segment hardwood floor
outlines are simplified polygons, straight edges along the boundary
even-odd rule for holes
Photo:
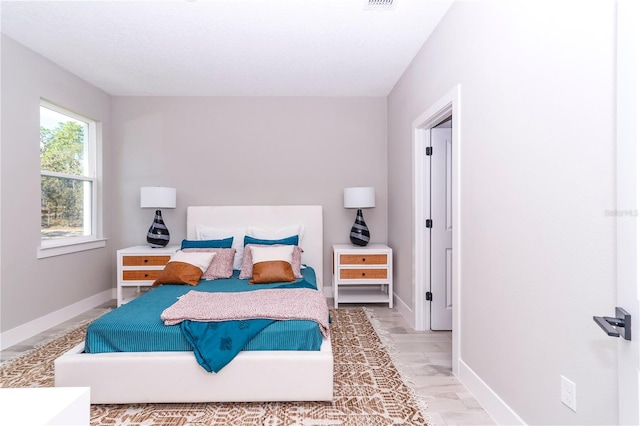
[[[381,305],[364,305],[372,312],[373,322],[383,339],[390,344],[390,349],[398,368],[404,375],[408,383],[414,390],[417,396],[424,399],[428,407],[429,424],[433,426],[446,425],[490,425],[495,424],[489,416],[466,389],[453,375],[451,369],[451,332],[414,331],[397,311]],[[36,336],[0,352],[0,361],[4,361],[32,349],[36,345],[51,338],[73,324],[88,319],[93,319],[101,315],[108,309],[116,307],[114,300],[54,327]],[[328,300],[329,307],[333,307],[333,300]],[[340,305],[344,307],[357,305]]]
[[[430,425],[491,425],[496,424],[474,398],[452,373],[452,361],[451,332],[441,331],[414,331],[397,310],[380,305],[366,305],[373,313],[374,325],[379,325],[379,334],[388,340],[395,352],[396,366],[405,376],[417,395],[426,401]]]

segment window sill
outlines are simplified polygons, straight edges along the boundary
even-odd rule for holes
[[[98,238],[100,239],[95,239],[48,246],[42,246],[38,248],[37,257],[39,259],[62,255],[106,247],[107,238]]]

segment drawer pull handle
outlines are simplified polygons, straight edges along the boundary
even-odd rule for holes
[[[363,278],[365,275],[364,271],[362,274]]]
[[[144,259],[144,263],[147,263],[148,261],[148,259]]]
[[[362,258],[362,261],[365,262],[366,260],[366,258]]]
[[[146,272],[144,275],[145,278],[149,276],[148,275]]]

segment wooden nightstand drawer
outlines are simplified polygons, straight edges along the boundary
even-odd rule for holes
[[[361,254],[363,255],[355,254],[340,254],[340,265],[355,265],[359,264],[374,265],[386,265],[388,262],[387,258],[387,254]]]
[[[387,279],[387,269],[339,269],[339,278],[342,279]]]
[[[162,271],[163,270],[124,270],[123,273],[122,279],[126,281],[156,280]]]
[[[167,264],[171,257],[172,256],[123,256],[122,261],[122,266],[162,266]]]

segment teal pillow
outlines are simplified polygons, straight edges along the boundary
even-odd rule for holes
[[[215,240],[182,240],[181,249],[194,248],[231,248],[233,241],[233,237],[228,237],[230,238]]]
[[[297,246],[299,242],[299,238],[297,234],[292,236],[276,240],[271,240],[254,238],[249,236],[244,236],[244,245],[250,244],[267,245],[273,245],[277,244],[286,245],[292,245]]]

